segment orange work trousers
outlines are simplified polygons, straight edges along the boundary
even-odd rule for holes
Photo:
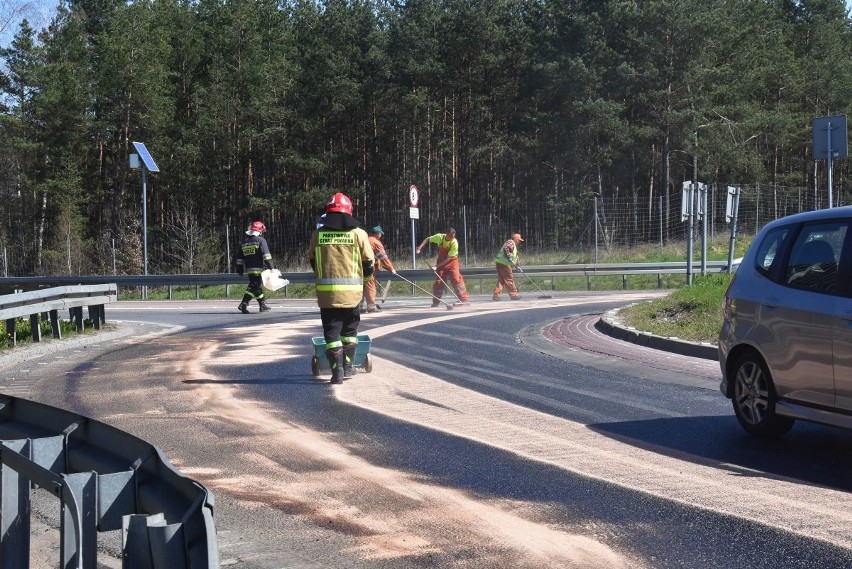
[[[510,298],[518,298],[518,291],[513,278],[513,271],[510,265],[495,262],[498,278],[493,294],[495,300],[499,298],[504,286],[508,291]]]
[[[433,286],[433,294],[438,299],[442,298],[444,290],[444,281],[448,282],[453,288],[459,300],[463,302],[467,302],[469,297],[464,281],[460,272],[458,258],[454,257],[447,263],[436,270],[437,276]]]
[[[364,280],[363,296],[368,308],[371,308],[376,306],[377,283],[375,273]]]

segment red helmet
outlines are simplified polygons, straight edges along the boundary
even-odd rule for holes
[[[248,232],[255,232],[262,233],[266,231],[265,225],[262,221],[258,220],[253,222],[252,222],[248,229]]]
[[[327,213],[344,213],[352,216],[352,203],[349,197],[342,193],[338,192],[331,197],[327,204],[325,209]]]

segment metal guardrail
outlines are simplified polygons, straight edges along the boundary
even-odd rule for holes
[[[23,399],[0,395],[0,560],[0,569],[15,569],[29,566],[31,530],[31,484],[58,498],[61,502],[60,559],[62,568],[94,569],[98,567],[97,532],[122,531],[122,554],[124,569],[157,567],[218,568],[219,562],[213,514],[213,496],[204,486],[179,474],[157,448],[142,440],[108,425],[73,413]]]
[[[0,569],[28,567],[30,556],[31,483],[60,499],[62,513],[60,532],[61,568],[97,569],[97,532],[121,530],[124,569],[159,567],[217,568],[219,564],[215,527],[213,521],[213,496],[204,486],[185,477],[175,470],[157,448],[144,441],[105,424],[62,410],[23,399],[0,395],[0,563]],[[68,308],[80,331],[83,324],[82,309],[87,306],[96,329],[105,321],[104,305],[117,300],[116,284],[96,284],[59,287],[0,296],[0,318],[7,322],[7,329],[14,338],[16,318],[30,316],[34,341],[40,338],[39,315],[48,311],[55,337],[60,338],[57,311]]]
[[[83,307],[88,307],[89,315],[95,329],[99,329],[105,321],[104,305],[117,300],[117,288],[116,284],[79,285],[38,290],[0,296],[0,320],[6,321],[6,332],[12,337],[13,343],[17,341],[16,321],[21,317],[29,317],[33,342],[41,341],[40,314],[48,313],[51,326],[52,334],[55,339],[61,339],[61,330],[59,324],[58,311],[68,309],[77,330],[82,331],[84,326]]]
[[[0,277],[0,291],[14,287],[29,288],[52,286],[109,283],[114,283],[120,287],[169,287],[170,293],[173,287],[221,285],[246,285],[246,277],[230,273],[210,274],[134,275],[103,275],[16,277]],[[662,274],[687,274],[686,262],[663,262],[659,263],[617,263],[523,266],[524,272],[530,276],[550,277],[581,276],[586,278],[587,286],[591,291],[592,278],[618,275],[622,276],[623,287],[627,287],[627,278],[631,275],[658,274],[658,286],[662,289]],[[463,268],[461,272],[466,279],[495,278],[494,266],[482,267]],[[289,272],[281,275],[292,284],[305,284],[314,282],[313,272]],[[399,270],[399,274],[412,281],[434,280],[434,275],[430,270]],[[704,265],[709,272],[727,271],[727,261],[709,261]],[[694,274],[699,274],[701,266],[694,262],[692,268]]]

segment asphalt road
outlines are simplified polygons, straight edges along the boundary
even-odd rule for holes
[[[335,387],[310,375],[311,336],[319,334],[318,313],[310,302],[283,301],[268,314],[239,315],[232,303],[119,303],[108,309],[108,319],[122,320],[115,340],[38,353],[20,361],[0,360],[4,390],[109,422],[159,446],[179,469],[214,491],[222,566],[243,568],[386,567],[540,568],[545,567],[852,567],[849,432],[800,424],[784,439],[769,443],[748,438],[735,422],[729,403],[718,393],[716,363],[636,347],[601,336],[592,326],[595,313],[659,293],[618,293],[496,303],[485,301],[451,311],[423,308],[423,300],[389,302],[384,312],[363,316],[362,331],[372,335],[373,370]]]

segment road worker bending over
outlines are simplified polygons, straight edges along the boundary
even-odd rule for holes
[[[376,303],[377,282],[378,270],[383,269],[390,272],[395,275],[396,272],[384,248],[382,241],[382,237],[384,233],[381,226],[376,226],[371,229],[369,237],[369,242],[373,251],[375,260],[375,272],[364,280],[364,298],[366,305],[366,312],[374,312],[381,309]]]
[[[336,193],[328,201],[322,223],[312,234],[308,254],[309,261],[315,273],[317,301],[320,310],[326,348],[326,353],[332,372],[331,383],[338,384],[354,375],[353,363],[358,342],[358,331],[360,320],[359,306],[363,293],[364,279],[373,273],[375,260],[367,234],[352,215],[352,201],[342,193]]]
[[[442,298],[445,283],[447,279],[455,290],[455,295],[460,303],[467,303],[469,298],[464,281],[460,272],[460,267],[458,258],[459,246],[455,229],[451,227],[444,233],[439,233],[425,238],[416,249],[417,254],[420,254],[424,246],[428,243],[435,243],[438,247],[438,252],[436,264],[432,269],[436,274],[436,279],[433,286],[433,297],[432,307],[437,307],[440,303],[438,299]]]
[[[523,241],[519,233],[514,233],[510,239],[506,241],[497,255],[495,261],[498,278],[491,300],[498,301],[504,286],[507,290],[511,300],[518,300],[521,298],[513,279],[513,268],[519,265],[519,259],[518,244]]]

